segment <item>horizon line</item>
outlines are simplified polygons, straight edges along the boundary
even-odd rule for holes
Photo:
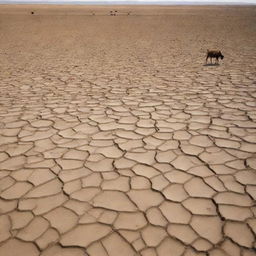
[[[244,6],[252,5],[256,5],[256,3],[248,2],[225,1],[221,2],[217,1],[211,1],[207,2],[198,0],[194,1],[171,1],[173,0],[167,1],[140,1],[133,0],[131,1],[127,0],[107,1],[109,0],[92,1],[74,0],[76,1],[68,0],[64,0],[60,1],[52,0],[42,1],[24,0],[18,1],[20,0],[0,0],[0,4],[36,4],[41,5],[39,4],[45,5],[49,4],[54,5],[73,5],[71,4],[77,5],[75,4],[82,5],[168,5],[221,5],[246,5]]]

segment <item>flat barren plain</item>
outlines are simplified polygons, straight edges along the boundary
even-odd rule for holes
[[[168,6],[86,6],[0,5],[0,256],[7,256],[246,256],[255,256],[256,240],[256,78],[256,7],[210,6],[206,7]],[[224,56],[219,65],[205,65],[206,49],[221,49]]]

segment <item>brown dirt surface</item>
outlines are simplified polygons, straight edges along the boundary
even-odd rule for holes
[[[256,214],[256,76],[256,6],[108,6],[0,5],[0,256],[83,256],[168,256],[255,256]],[[206,49],[219,49],[225,57],[219,64],[205,64]]]

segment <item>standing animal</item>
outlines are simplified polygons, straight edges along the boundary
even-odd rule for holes
[[[209,57],[211,60],[211,64],[212,62],[212,58],[215,58],[216,60],[215,64],[216,63],[219,63],[219,58],[223,59],[224,57],[224,55],[222,55],[221,51],[217,50],[207,50],[206,64]]]

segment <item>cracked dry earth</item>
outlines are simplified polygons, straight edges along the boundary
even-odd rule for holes
[[[255,8],[226,8],[181,10],[166,9],[156,16],[137,15],[124,17],[61,15],[52,7],[37,16],[32,17],[15,6],[7,10],[1,9],[1,55],[0,88],[0,252],[0,256],[120,256],[194,256],[255,256],[256,212],[256,155]],[[222,46],[225,58],[220,66],[203,66],[205,45]],[[212,31],[218,37],[210,37]]]

